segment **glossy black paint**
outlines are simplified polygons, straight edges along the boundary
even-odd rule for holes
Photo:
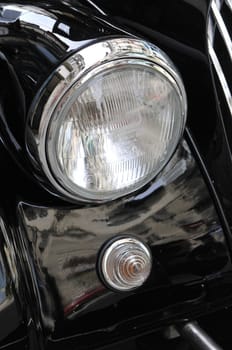
[[[38,321],[39,316],[36,313],[35,303],[32,298],[34,286],[30,279],[30,274],[27,269],[24,262],[26,258],[24,248],[18,234],[16,223],[16,220],[12,214],[12,210],[8,210],[9,202],[7,204],[3,198],[1,202],[4,207],[4,211],[1,210],[0,215],[0,233],[2,241],[4,244],[4,251],[7,258],[6,265],[9,270],[9,274],[13,280],[13,284],[17,314],[10,316],[1,322],[6,322],[6,326],[11,327],[12,334],[5,339],[0,344],[1,347],[11,347],[11,342],[13,345],[20,343],[26,344],[30,343],[33,349],[40,349],[43,341],[41,334],[41,327]]]
[[[24,126],[26,117],[25,112],[25,96],[13,68],[9,63],[9,62],[4,54],[0,52],[0,74],[1,78],[0,83],[0,124],[1,134],[0,138],[1,142],[5,147],[19,167],[24,171],[25,165],[25,152],[23,152],[23,140]],[[14,118],[9,118],[10,114]]]
[[[184,141],[171,161],[150,188],[136,195],[115,201],[110,204],[77,208],[44,207],[39,206],[34,203],[20,203],[17,212],[20,239],[24,242],[27,269],[31,270],[30,276],[35,286],[35,299],[41,312],[41,323],[47,331],[52,333],[52,342],[73,337],[84,347],[89,348],[97,341],[102,345],[110,341],[105,332],[109,334],[111,340],[135,335],[134,326],[137,336],[144,331],[144,324],[148,330],[157,327],[157,317],[162,324],[168,324],[173,317],[184,318],[188,312],[199,314],[204,302],[209,301],[216,284],[223,289],[224,297],[215,298],[215,302],[230,303],[230,296],[226,291],[224,283],[229,285],[232,276],[229,253],[220,223],[199,170],[186,143]],[[138,236],[151,247],[154,261],[152,274],[144,287],[132,293],[113,293],[104,287],[97,276],[96,265],[98,251],[104,242],[119,234],[128,234]],[[94,339],[98,333],[102,340]],[[214,288],[211,288],[211,278],[213,282]]]
[[[17,265],[20,285],[24,287],[18,294],[28,302],[23,305],[24,318],[28,324],[30,347],[73,348],[93,348],[145,333],[184,318],[193,318],[231,304],[231,266],[228,245],[230,234],[227,223],[217,199],[219,195],[229,223],[231,223],[231,194],[226,185],[231,173],[230,154],[225,140],[223,126],[217,114],[205,43],[205,31],[208,1],[144,1],[135,5],[131,2],[96,1],[111,17],[106,17],[83,1],[27,1],[26,4],[33,5],[33,21],[22,11],[26,8],[10,10],[4,14],[0,11],[0,43],[2,71],[7,88],[1,79],[0,86],[2,99],[0,119],[2,143],[24,169],[20,172],[12,160],[1,173],[1,183],[4,199],[2,203],[6,212],[5,222],[12,252],[17,252]],[[26,114],[34,96],[53,69],[72,52],[100,37],[112,35],[123,35],[131,32],[153,42],[167,52],[178,67],[183,77],[187,91],[189,104],[188,125],[197,143],[197,149],[192,138],[186,138],[200,166],[201,174],[187,146],[181,148],[166,170],[165,180],[172,174],[170,183],[165,187],[158,182],[154,183],[153,190],[139,193],[137,197],[129,197],[104,206],[72,206],[57,199],[54,195],[40,189],[31,175],[23,138]],[[95,272],[96,252],[106,238],[124,231],[140,236],[152,246],[155,261],[153,274],[145,287],[137,292],[123,296],[109,292],[102,287]],[[181,160],[188,165],[183,168],[173,166]],[[1,160],[7,161],[6,153],[0,150]],[[13,180],[11,189],[7,186],[10,176]],[[210,190],[210,195],[202,178],[202,173]],[[11,174],[15,172],[20,173],[16,180]],[[12,88],[15,101],[11,105]],[[216,204],[217,214],[211,196]],[[179,176],[173,177],[176,170]],[[4,1],[9,5],[13,1]]]
[[[133,1],[95,0],[94,2],[104,11],[119,25],[129,28],[154,43],[168,53],[179,69],[183,77],[188,97],[188,125],[208,171],[212,182],[220,199],[231,228],[232,225],[232,213],[231,209],[232,197],[232,190],[230,184],[230,179],[232,175],[232,168],[231,142],[231,119],[225,105],[224,97],[212,82],[210,62],[208,58],[207,39],[207,23],[210,0],[160,0],[154,1],[148,0],[137,2],[135,6]],[[216,77],[215,85],[219,84]],[[229,68],[227,73],[231,74]]]
[[[52,71],[73,52],[104,36],[126,34],[122,31],[117,30],[114,26],[97,19],[87,8],[63,5],[63,2],[52,2],[41,3],[39,8],[37,1],[30,2],[30,6],[14,5],[10,0],[0,7],[0,45],[3,81],[1,80],[0,87],[3,97],[1,102],[0,121],[2,126],[1,141],[25,173],[28,179],[37,189],[37,183],[45,181],[37,174],[31,175],[33,171],[31,164],[33,160],[28,158],[24,137],[26,118],[29,108],[35,95]],[[44,191],[42,198],[49,200],[49,194]],[[40,190],[33,194],[40,200]],[[22,182],[22,189],[26,192],[25,186]],[[50,200],[57,200],[53,195]],[[12,93],[16,100],[12,101]]]
[[[31,7],[16,5],[11,5],[12,1],[8,1],[9,5],[2,6],[0,21],[2,29],[2,34],[0,37],[0,47],[14,67],[16,73],[25,94],[26,100],[26,112],[35,94],[55,67],[74,51],[90,43],[90,41],[104,36],[117,34],[119,31],[90,15],[91,13],[79,7],[75,8],[71,6],[64,6],[62,1],[58,3],[53,1],[42,3],[38,6],[38,1],[30,1]]]
[[[214,93],[210,74],[206,43],[206,24],[209,1],[152,1],[138,2],[135,6],[128,2],[103,1],[99,0],[94,2],[106,12],[110,14],[110,17],[104,16],[90,6],[84,1],[61,1],[30,1],[25,4],[40,6],[46,13],[46,21],[56,18],[56,24],[53,29],[54,33],[48,35],[46,26],[40,22],[41,29],[36,31],[32,24],[23,28],[19,25],[19,21],[10,15],[10,21],[1,25],[0,48],[13,65],[26,97],[26,112],[33,97],[48,74],[64,58],[87,41],[106,35],[131,34],[139,35],[156,44],[169,54],[181,72],[187,90],[189,110],[188,117],[188,124],[209,172],[226,214],[230,225],[232,221],[230,206],[232,195],[228,181],[232,174],[232,168],[231,155],[225,134],[224,123],[217,113]],[[16,122],[14,115],[7,117],[14,130]],[[12,142],[19,136],[13,135]],[[3,3],[12,4],[11,0]],[[218,172],[218,168],[224,170]]]
[[[156,32],[159,32],[175,40],[179,43],[183,43],[190,47],[204,51],[204,40],[205,24],[210,0],[202,0],[198,1],[194,0],[158,0],[154,1],[150,0],[139,1],[135,3],[131,0],[125,1],[121,0],[117,1],[111,0],[95,0],[94,3],[98,5],[104,12],[111,16],[116,16],[120,18],[125,18],[130,19],[138,24],[142,24]]]
[[[1,142],[8,151],[18,165],[17,171],[21,176],[17,177],[18,190],[28,194],[33,193],[32,198],[52,200],[47,192],[37,186],[38,181],[31,176],[30,165],[28,161],[25,143],[24,142],[24,131],[27,111],[36,92],[49,74],[72,50],[76,49],[90,40],[98,33],[99,36],[103,35],[105,30],[79,10],[69,9],[66,5],[66,11],[61,7],[57,7],[57,3],[52,2],[50,11],[46,10],[49,4],[44,4],[45,9],[35,8],[28,13],[23,7],[11,5],[12,1],[9,1],[8,10],[4,5],[0,11],[0,24],[1,76],[0,88],[1,96],[0,120],[1,128]],[[12,183],[16,183],[9,168],[5,173],[1,175],[2,181],[7,183],[9,176],[12,178]],[[9,191],[8,187],[4,185],[2,191],[7,197]],[[38,25],[30,23],[30,13],[34,21],[38,21]],[[54,29],[54,33],[49,34],[49,26]],[[20,16],[23,16],[23,24],[20,24]],[[74,19],[79,13],[79,22]],[[28,190],[28,187],[33,188],[33,192]],[[85,25],[88,17],[88,26]],[[63,31],[58,28],[63,26]]]
[[[5,231],[4,223],[1,216],[0,219],[0,321],[1,325],[0,334],[0,342],[4,339],[10,334],[17,329],[22,321],[19,302],[17,304],[15,289],[17,289],[17,274],[13,259],[11,259],[11,254],[8,249],[6,240],[7,238]],[[11,320],[11,322],[5,322],[5,320]]]

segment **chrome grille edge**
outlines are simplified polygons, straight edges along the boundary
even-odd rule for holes
[[[211,3],[209,15],[208,29],[207,34],[209,55],[217,75],[227,103],[231,117],[232,117],[232,92],[231,94],[232,86],[232,41],[230,32],[232,27],[232,20],[231,23],[231,28],[228,28],[228,23],[226,24],[222,10],[223,6],[228,11],[232,19],[232,0],[212,0]],[[223,53],[219,50],[215,44],[215,38],[217,32],[218,40],[222,41],[228,56],[228,59],[230,63],[229,68],[224,63],[225,59]]]

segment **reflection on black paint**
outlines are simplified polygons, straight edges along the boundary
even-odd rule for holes
[[[94,310],[103,310],[130,297],[126,294],[115,294],[105,289],[98,278],[95,266],[99,249],[105,241],[119,234],[126,234],[138,236],[151,247],[154,262],[152,274],[145,286],[131,294],[136,301],[137,294],[142,305],[149,300],[148,296],[157,290],[169,288],[183,284],[199,283],[208,275],[217,274],[227,270],[229,259],[223,232],[207,189],[196,164],[185,141],[183,141],[170,162],[155,181],[164,184],[148,195],[138,194],[106,204],[75,209],[43,208],[25,203],[21,204],[19,213],[23,218],[24,226],[21,230],[26,232],[27,237],[39,279],[39,287],[42,293],[46,288],[46,298],[42,298],[42,310],[46,315],[49,298],[53,301],[55,310],[61,314],[74,320],[88,319]],[[91,320],[92,327],[98,328],[104,325],[97,320]],[[181,161],[182,165],[177,173],[176,167]],[[172,302],[169,298],[167,305]],[[155,189],[154,183],[150,186]],[[143,193],[148,193],[146,188]]]

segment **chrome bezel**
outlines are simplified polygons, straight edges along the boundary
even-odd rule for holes
[[[51,75],[38,92],[31,107],[29,112],[26,133],[26,143],[30,155],[35,161],[58,194],[71,201],[93,202],[97,203],[109,201],[138,190],[137,188],[109,199],[86,198],[82,193],[72,193],[51,167],[47,153],[47,135],[50,122],[58,105],[74,84],[80,86],[88,79],[90,79],[98,73],[122,63],[148,65],[158,70],[162,70],[162,74],[166,76],[167,80],[174,86],[179,96],[182,109],[183,126],[181,133],[182,135],[186,119],[187,101],[184,86],[179,73],[166,54],[153,45],[144,41],[133,38],[123,37],[125,38],[112,38],[94,43],[76,52],[62,63]],[[143,184],[140,188],[146,184]]]

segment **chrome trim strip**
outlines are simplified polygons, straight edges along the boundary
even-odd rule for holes
[[[232,98],[229,87],[227,83],[226,79],[219,61],[211,43],[209,39],[208,42],[208,44],[209,54],[213,63],[217,74],[223,90],[231,115],[232,115]]]
[[[107,16],[107,14],[96,4],[94,2],[90,0],[86,0],[87,4],[88,3],[93,7],[102,15]]]
[[[216,0],[213,0],[211,6],[212,12],[216,21],[217,25],[225,44],[229,54],[231,60],[232,62],[232,42],[228,31],[222,17],[215,1]]]
[[[196,322],[189,322],[183,325],[179,325],[176,327],[179,332],[189,343],[193,348],[193,349],[210,350],[224,350],[217,344],[216,344],[214,340],[201,328],[199,326]]]
[[[225,0],[225,2],[229,8],[232,13],[232,0]]]

